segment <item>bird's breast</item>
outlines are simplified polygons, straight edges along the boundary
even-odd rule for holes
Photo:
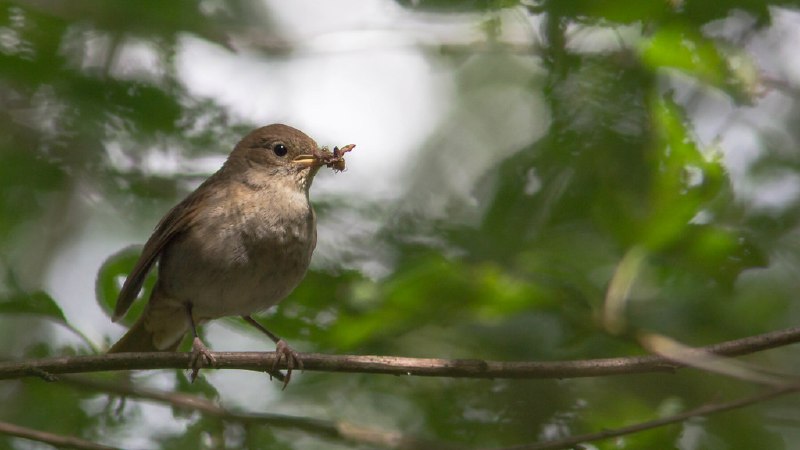
[[[304,193],[297,195],[281,195],[275,192],[264,192],[244,196],[244,198],[228,198],[227,203],[211,207],[199,214],[196,223],[164,249],[159,266],[160,283],[169,296],[184,303],[191,302],[197,319],[209,319],[229,315],[244,315],[268,308],[286,297],[297,285],[306,273],[316,241],[316,230],[314,213]]]

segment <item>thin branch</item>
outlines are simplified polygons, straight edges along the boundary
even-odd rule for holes
[[[764,391],[764,392],[740,399],[722,403],[710,403],[688,411],[674,415],[615,429],[580,435],[558,440],[513,446],[493,450],[551,450],[573,448],[579,444],[632,434],[643,431],[667,425],[681,422],[693,417],[710,415],[740,408],[788,394],[795,393],[800,390],[800,384],[792,384],[781,387]]]
[[[476,360],[457,360],[379,356],[333,355],[307,353],[301,355],[305,371],[389,374],[441,377],[480,378],[572,378],[656,372],[671,372],[686,365],[654,355],[584,360],[541,362],[511,362]],[[57,374],[123,370],[178,369],[187,368],[189,364],[189,353],[121,353],[115,354],[84,356],[73,356],[6,362],[0,363],[0,379],[13,379],[29,376],[50,377]],[[699,350],[722,356],[739,356],[800,342],[800,326],[702,347]],[[213,352],[217,362],[216,369],[234,369],[260,371],[271,369],[275,356],[275,352]]]
[[[252,413],[238,412],[224,408],[207,399],[195,395],[173,392],[166,392],[125,383],[100,381],[84,377],[66,376],[63,381],[78,388],[143,400],[147,400],[180,408],[196,411],[207,416],[244,424],[268,425],[272,427],[301,430],[323,438],[336,439],[351,443],[403,450],[418,449],[445,449],[452,448],[446,443],[426,440],[396,432],[358,426],[348,422],[317,419],[271,413]]]
[[[5,422],[0,421],[0,433],[45,443],[58,447],[91,450],[113,450],[117,447],[110,447],[72,436],[65,436],[33,429]]]

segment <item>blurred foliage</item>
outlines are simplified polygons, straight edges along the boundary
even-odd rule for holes
[[[415,163],[401,197],[388,204],[353,205],[343,198],[316,205],[321,218],[345,208],[381,223],[379,231],[348,243],[390,268],[384,276],[370,277],[348,264],[312,271],[291,297],[269,314],[268,325],[277,334],[319,352],[513,360],[557,360],[641,354],[644,350],[631,338],[638,329],[663,333],[693,346],[779,329],[797,322],[800,198],[765,204],[763,196],[799,189],[797,80],[777,80],[785,89],[768,89],[758,67],[784,65],[779,54],[750,57],[749,40],[771,29],[776,15],[799,5],[789,1],[641,1],[397,0],[399,5],[426,21],[461,19],[480,24],[489,45],[460,52],[443,42],[441,52],[426,52],[434,65],[452,70],[458,95],[450,111],[421,153],[436,155]],[[82,343],[66,347],[48,338],[50,330],[16,318],[46,318],[81,334],[67,320],[61,306],[80,299],[55,298],[44,286],[48,265],[88,221],[86,211],[101,204],[145,235],[159,217],[200,178],[187,170],[168,176],[145,169],[145,149],[177,149],[188,158],[210,154],[257,124],[240,122],[212,100],[192,97],[175,72],[180,36],[189,35],[232,49],[231,42],[255,28],[269,47],[254,46],[266,61],[291,54],[292,42],[282,40],[266,11],[250,2],[23,0],[0,2],[0,322],[0,353],[34,357],[95,351]],[[302,415],[388,429],[432,439],[483,448],[524,443],[619,427],[748,393],[751,385],[687,370],[679,374],[579,380],[463,380],[320,374],[299,375],[274,407],[290,404]],[[153,445],[162,448],[348,448],[352,446],[252,424],[231,423],[180,410],[163,412],[176,423],[151,431],[146,405],[34,380],[9,381],[0,388],[0,420],[123,446]],[[797,431],[770,423],[779,405],[767,404],[598,443],[598,448],[782,448]],[[518,98],[544,99],[525,127],[545,131],[504,155],[478,133],[525,116],[490,103],[508,88]],[[625,305],[626,333],[609,335],[602,320],[607,288],[621,261],[634,250],[643,256]],[[95,307],[110,315],[121,281],[136,260],[138,249],[125,249],[108,257],[97,276]],[[143,43],[157,55],[156,66],[140,77],[117,69],[126,43]],[[723,145],[725,130],[746,127],[761,146],[745,165]],[[539,28],[524,49],[502,43],[509,11]],[[182,372],[169,377],[175,390],[217,399],[226,374],[190,384]],[[759,107],[766,95],[780,96],[788,111],[763,120],[739,120],[738,115]],[[451,196],[442,186],[468,179],[469,192]],[[20,441],[0,436],[0,448],[28,448]],[[592,33],[606,33],[612,44],[591,46]],[[144,305],[140,300],[124,319],[129,325]],[[759,355],[759,363],[781,365],[781,360]],[[438,214],[426,214],[425,200],[437,206]]]

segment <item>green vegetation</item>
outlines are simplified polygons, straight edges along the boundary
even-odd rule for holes
[[[312,191],[320,219],[321,241],[335,236],[324,227],[342,227],[339,244],[263,322],[300,350],[327,353],[524,361],[574,360],[646,354],[641,335],[660,335],[695,347],[794,326],[800,317],[796,304],[800,249],[800,160],[795,55],[798,3],[771,1],[400,1],[390,4],[424,32],[458,22],[471,31],[469,40],[434,34],[408,47],[449,80],[450,98],[419,148],[408,148],[395,195],[377,198]],[[233,112],[222,101],[190,91],[176,66],[187,37],[209,43],[230,55],[270,64],[315,57],[293,33],[282,34],[278,19],[252,2],[54,1],[0,1],[0,355],[9,359],[96,353],[118,337],[107,324],[89,330],[78,311],[108,322],[120,280],[135,262],[136,250],[101,245],[100,239],[141,243],[157,220],[205,175],[182,163],[173,171],[147,170],[146,154],[154,149],[186,161],[225,154],[245,131],[262,124]],[[497,448],[617,428],[760,392],[759,384],[697,369],[669,373],[558,380],[487,380],[309,372],[297,375],[285,392],[261,374],[207,370],[194,385],[183,370],[133,374],[133,383],[203,397],[240,412],[283,414],[372,428],[466,448]],[[30,378],[0,381],[0,421],[129,448],[377,448],[320,431],[243,418],[220,419],[106,389]],[[796,401],[789,397],[595,443],[599,448],[768,449],[794,448]],[[104,266],[85,267],[86,281],[97,276],[95,301],[67,290],[51,291],[57,258],[77,243],[70,255],[103,251]],[[788,347],[741,358],[759,368],[793,373],[798,351]],[[121,51],[132,43],[145,44],[156,58],[147,75],[130,75]],[[351,51],[387,52],[364,31],[354,27]],[[93,374],[92,381],[128,387],[128,373]],[[261,339],[242,323],[227,319],[217,330]],[[0,449],[30,448],[21,439],[0,435]],[[350,165],[376,151],[360,145],[347,159]],[[208,335],[210,348],[237,350]],[[131,324],[143,302],[125,318]]]

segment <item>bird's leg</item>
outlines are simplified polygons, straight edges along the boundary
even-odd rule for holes
[[[265,334],[276,344],[276,357],[273,363],[272,369],[267,372],[279,379],[283,378],[283,389],[285,389],[291,378],[292,369],[296,368],[303,369],[303,364],[298,353],[291,348],[284,340],[279,338],[259,323],[249,315],[241,316],[246,322]],[[281,373],[277,369],[280,362],[285,359],[287,367],[287,372],[285,376],[277,376]]]
[[[187,303],[186,308],[187,317],[190,325],[193,336],[193,340],[189,363],[189,367],[192,371],[191,376],[191,382],[194,382],[201,368],[207,366],[212,366],[216,365],[216,360],[209,350],[204,344],[198,335],[192,312],[193,307],[192,303]]]

